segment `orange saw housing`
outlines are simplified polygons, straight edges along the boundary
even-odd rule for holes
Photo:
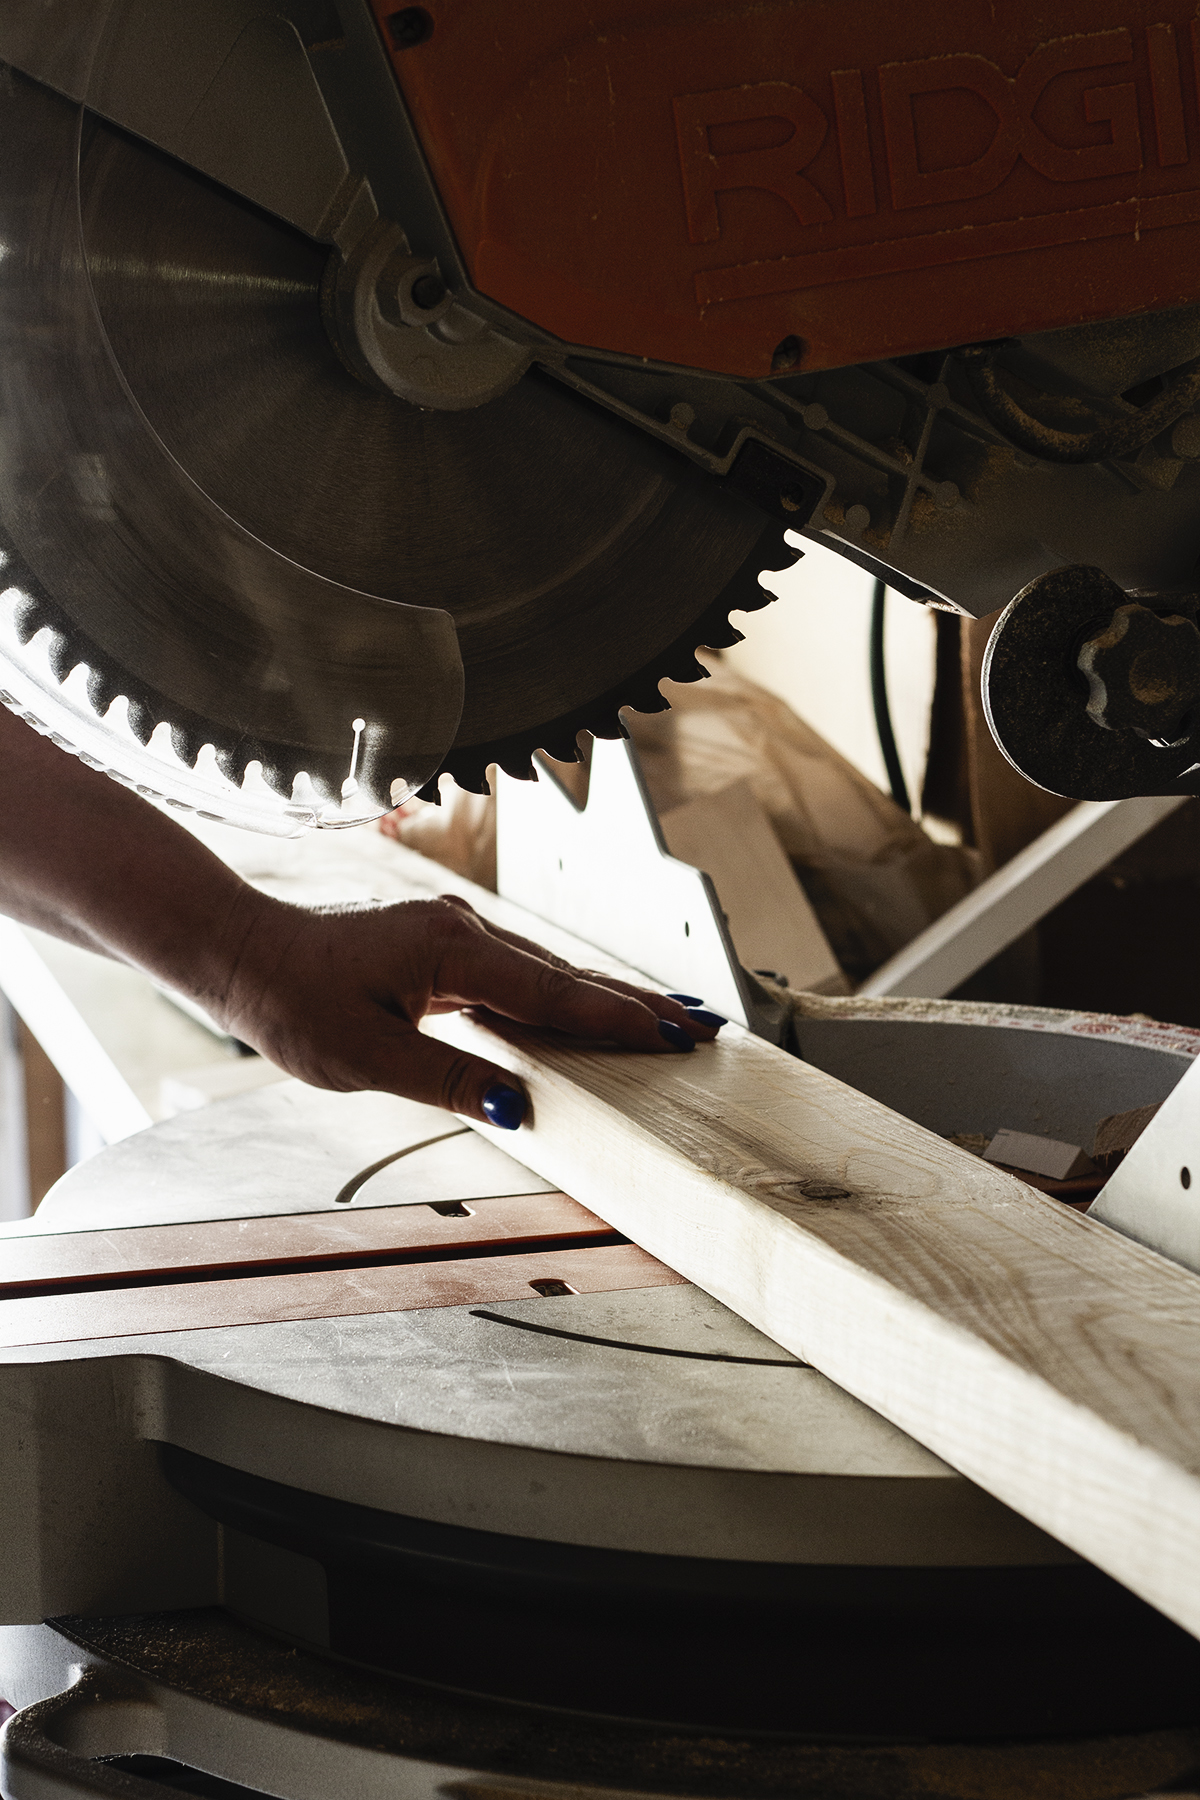
[[[372,0],[397,76],[472,279],[481,292],[568,343],[754,379],[787,368],[820,369],[1170,307],[1200,298],[1200,22],[1180,0],[1056,0],[1051,6],[943,0],[903,9],[890,0],[808,0],[724,7],[663,0],[652,9],[572,0],[499,8],[490,0],[435,0],[423,10]]]

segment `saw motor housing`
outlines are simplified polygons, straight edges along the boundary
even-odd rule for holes
[[[1090,797],[1193,791],[1190,699],[1178,705],[1172,741],[1095,704],[1084,646],[1111,631],[1114,586],[1156,618],[1191,618],[1200,427],[1196,23],[1136,4],[923,8],[915,20],[883,5],[664,6],[645,16],[578,5],[394,7],[385,0],[15,2],[0,21],[10,126],[6,338],[28,392],[78,395],[69,429],[35,447],[62,503],[39,513],[11,473],[0,506],[14,571],[9,660],[40,638],[45,667],[8,701],[104,766],[104,725],[126,729],[107,766],[136,780],[140,742],[152,745],[154,792],[274,829],[356,822],[448,772],[478,790],[491,763],[527,775],[534,749],[572,758],[579,730],[619,736],[621,705],[659,709],[661,678],[696,679],[695,647],[736,641],[728,614],[767,603],[759,573],[787,562],[786,532],[826,543],[911,598],[984,617],[1029,588],[1041,635],[1008,619],[988,708],[1008,755],[1040,785]],[[161,517],[137,527],[98,424],[104,380],[129,405],[139,496],[182,473],[222,550],[188,562]],[[1042,683],[1037,713],[1069,712],[1071,752],[1033,755],[1029,694]],[[1064,565],[1096,572],[1085,618],[1037,585]],[[6,464],[29,464],[37,410],[29,398],[11,421]],[[90,708],[59,717],[54,689],[81,668]],[[66,570],[58,550],[84,512],[90,541]],[[53,357],[31,322],[58,288]],[[149,536],[152,555],[112,562],[110,546]],[[205,757],[215,768],[206,796],[194,790]]]

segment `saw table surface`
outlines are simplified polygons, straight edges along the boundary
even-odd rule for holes
[[[114,1358],[154,1413],[193,1421],[171,1440],[278,1480],[296,1479],[299,1432],[305,1487],[355,1501],[528,1534],[706,1556],[1064,1564],[1070,1554],[982,1493],[929,1453],[494,1145],[434,1109],[384,1095],[320,1093],[287,1081],[168,1121],[118,1144],[65,1177],[33,1219],[0,1233],[0,1364]]]

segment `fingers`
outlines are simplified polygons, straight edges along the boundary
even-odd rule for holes
[[[485,931],[469,931],[447,944],[439,967],[438,996],[455,997],[466,1004],[481,1005],[527,1024],[553,1027],[586,1038],[608,1040],[631,1049],[653,1052],[691,1048],[696,1037],[711,1035],[711,1028],[691,1027],[685,1011],[679,1022],[664,1020],[640,998],[593,981],[557,962],[552,963],[512,945]]]
[[[481,918],[467,902],[456,896],[444,896],[476,923],[483,933],[515,951],[573,977],[578,981],[636,1001],[659,1020],[668,1022],[695,1040],[708,1041],[726,1021],[718,1014],[687,1007],[672,997],[596,971],[576,968],[544,947]],[[577,1028],[556,1019],[533,1019],[509,1010],[493,999],[479,1002],[529,1023],[556,1024],[562,1029],[572,1030]],[[681,1042],[671,1034],[662,1034],[665,1042],[672,1048],[683,1048]],[[627,1041],[619,1036],[614,1041]]]
[[[243,944],[238,979],[226,996],[226,1023],[284,1069],[315,1086],[347,1091],[365,1088],[394,1092],[513,1131],[525,1117],[527,1102],[518,1082],[500,1066],[418,1033],[417,1022],[428,1012],[479,1005],[518,1021],[649,1053],[692,1052],[697,1041],[712,1038],[722,1020],[694,1017],[680,1002],[618,980],[579,971],[513,934],[494,932],[463,902],[425,900],[325,914],[272,902],[256,935]]]
[[[383,1090],[392,1092],[515,1132],[527,1115],[529,1102],[517,1078],[506,1070],[479,1057],[455,1049],[409,1027],[396,1035],[389,1047],[385,1066],[377,1077]]]

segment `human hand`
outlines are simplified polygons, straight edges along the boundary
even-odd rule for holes
[[[509,1071],[429,1038],[416,1028],[426,1014],[479,1006],[523,1023],[549,1027],[643,1052],[687,1051],[716,1035],[718,1015],[695,1013],[669,997],[568,965],[538,945],[485,922],[465,901],[453,897],[330,911],[309,910],[284,904],[248,889],[238,918],[229,922],[237,941],[236,957],[220,1009],[225,1027],[290,1073],[319,1088],[386,1090],[513,1130],[521,1123],[526,1100]]]

